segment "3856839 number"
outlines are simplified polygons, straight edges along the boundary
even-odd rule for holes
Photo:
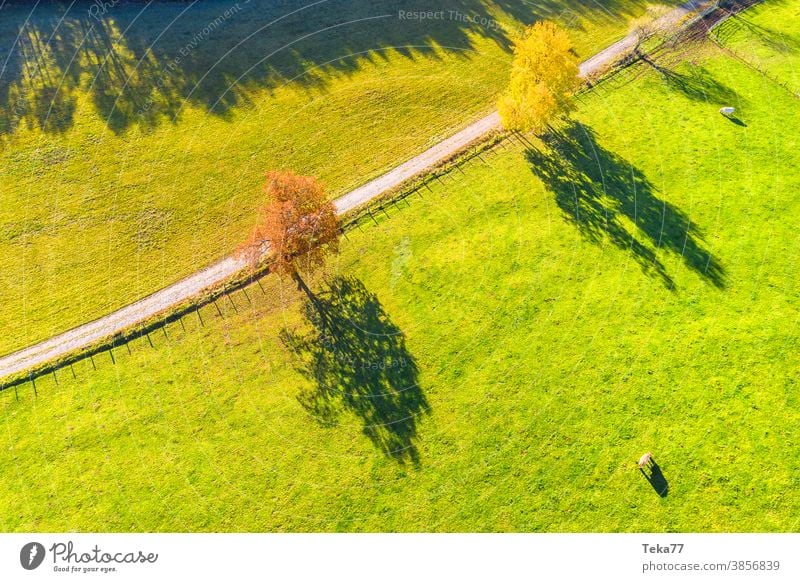
[[[776,560],[763,560],[759,561],[741,560],[730,562],[730,569],[734,571],[767,571],[778,570],[780,567],[780,562]]]

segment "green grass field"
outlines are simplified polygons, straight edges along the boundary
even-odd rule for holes
[[[743,59],[784,83],[790,91],[800,94],[800,72],[796,56],[800,46],[800,35],[797,28],[797,22],[800,17],[800,7],[797,3],[785,0],[771,0],[755,6],[744,13],[723,23],[714,33],[724,45],[732,50]]]
[[[272,276],[230,298],[218,301],[224,320],[211,304],[193,316],[122,348],[75,365],[37,381],[38,398],[29,384],[1,395],[5,443],[0,458],[6,493],[0,500],[2,530],[223,531],[798,531],[800,511],[798,363],[797,233],[800,108],[796,99],[736,60],[712,51],[664,75],[638,68],[583,97],[573,125],[527,152],[518,146],[486,161],[473,160],[454,178],[375,225],[354,231],[324,277],[313,281],[337,341],[331,342],[295,287]],[[670,487],[661,498],[635,468],[635,460],[652,449]],[[733,101],[739,124],[719,116],[718,108]]]
[[[511,38],[526,22],[552,17],[569,27],[581,55],[589,55],[625,34],[628,20],[643,13],[645,1],[550,0],[545,2],[467,0],[458,4],[458,12],[478,24],[449,16],[444,20],[400,20],[400,11],[451,9],[452,5],[410,0],[359,1],[327,0],[301,10],[296,2],[256,0],[244,3],[205,0],[198,3],[116,3],[99,21],[91,16],[89,2],[60,5],[4,5],[0,19],[0,50],[5,62],[0,79],[0,306],[0,354],[15,350],[105,314],[173,282],[231,252],[251,226],[265,171],[282,167],[320,177],[334,197],[404,161],[487,112],[506,80]]]

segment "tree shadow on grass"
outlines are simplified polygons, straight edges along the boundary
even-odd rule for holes
[[[149,127],[177,117],[185,105],[196,105],[215,115],[227,118],[235,106],[248,105],[253,90],[266,89],[271,91],[287,85],[323,91],[335,77],[351,75],[368,64],[382,63],[397,55],[412,60],[423,57],[440,61],[444,53],[467,59],[472,57],[478,35],[493,40],[505,51],[511,51],[511,40],[504,28],[478,24],[492,21],[492,4],[483,0],[461,0],[458,10],[476,19],[421,18],[402,15],[457,7],[427,0],[382,0],[378,2],[343,0],[318,0],[301,3],[284,0],[209,0],[121,2],[74,0],[69,3],[16,4],[6,7],[0,27],[0,44],[8,44],[0,74],[0,135],[25,126],[36,126],[45,131],[60,132],[74,125],[74,107],[80,91],[88,93],[102,120],[117,134],[134,125]]]
[[[325,90],[333,78],[351,75],[367,65],[381,63],[399,56],[405,59],[473,58],[480,37],[493,41],[504,52],[512,51],[512,33],[495,19],[508,22],[511,29],[540,19],[570,20],[570,13],[615,23],[641,12],[646,0],[607,0],[600,5],[594,0],[416,0],[315,0],[301,3],[290,0],[208,0],[119,2],[113,1],[73,0],[69,2],[15,3],[4,6],[0,26],[0,46],[5,52],[0,70],[0,137],[27,126],[57,133],[72,127],[79,93],[88,93],[101,119],[117,134],[133,126],[148,128],[178,117],[185,105],[197,106],[216,116],[228,118],[235,106],[248,105],[254,90],[275,90],[288,85],[309,90]]]
[[[420,461],[416,444],[418,418],[429,411],[429,406],[419,383],[419,372],[414,356],[407,350],[404,334],[391,320],[378,299],[356,278],[339,276],[330,281],[327,292],[306,300],[303,306],[304,317],[311,329],[304,333],[282,330],[281,335],[282,342],[297,357],[297,370],[312,382],[313,387],[299,396],[300,404],[325,426],[335,426],[344,411],[355,414],[363,424],[363,432],[381,452],[403,464],[409,462],[418,467]]]
[[[660,74],[663,80],[670,89],[680,92],[689,99],[696,101],[723,104],[738,103],[740,99],[739,93],[715,79],[713,75],[701,66],[688,66],[688,72],[685,73],[649,62]]]
[[[609,241],[621,249],[629,250],[644,272],[658,279],[669,289],[674,289],[674,282],[657,252],[663,249],[681,257],[683,263],[719,289],[725,286],[725,270],[718,260],[702,245],[702,232],[679,208],[656,196],[655,188],[641,171],[616,154],[601,146],[592,128],[579,123],[573,123],[562,131],[554,131],[545,137],[545,151],[532,147],[526,152],[532,171],[555,196],[555,200],[567,221],[575,225],[586,239],[598,244]]]
[[[573,32],[586,34],[588,32],[584,25],[586,21],[598,22],[611,24],[622,22],[641,16],[648,5],[653,3],[647,0],[604,0],[600,3],[596,0],[494,0],[493,3],[507,13],[512,15],[518,20],[529,23],[535,20],[551,20]],[[665,0],[665,4],[678,4],[680,0]],[[580,55],[586,59],[591,55]]]

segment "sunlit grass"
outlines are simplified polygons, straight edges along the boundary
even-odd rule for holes
[[[66,369],[37,381],[38,399],[29,384],[1,395],[4,438],[0,461],[6,492],[0,499],[0,527],[6,530],[228,530],[745,531],[797,531],[800,512],[797,474],[800,403],[797,396],[797,234],[800,107],[787,93],[735,61],[716,54],[695,67],[680,66],[669,83],[652,70],[617,86],[602,86],[584,100],[576,115],[590,139],[570,175],[590,178],[579,191],[587,212],[592,196],[639,246],[614,244],[607,230],[588,231],[592,214],[573,219],[556,180],[544,184],[520,147],[470,164],[457,177],[375,225],[352,232],[326,276],[330,283],[340,274],[361,282],[385,315],[383,329],[399,328],[419,374],[416,403],[398,401],[381,412],[416,430],[399,434],[418,457],[386,455],[364,431],[364,410],[334,394],[322,425],[298,401],[316,389],[313,381],[298,374],[301,363],[279,338],[281,329],[308,334],[295,287],[272,276],[231,298],[218,301],[224,320],[211,304],[195,315],[154,334],[115,351],[115,365],[107,353]],[[637,176],[637,200],[671,208],[661,241],[651,230],[647,206],[631,219],[622,204],[634,186],[625,176]],[[651,449],[669,484],[669,495],[661,499],[635,468],[635,460]],[[719,101],[696,99],[695,85],[735,96],[742,127],[718,115]],[[689,232],[696,247],[718,262],[724,281],[718,282],[676,243]],[[642,260],[649,248],[666,277]],[[311,284],[323,298],[328,284],[320,277]],[[384,341],[379,335],[363,338],[372,351]],[[607,177],[608,189],[596,189],[598,172]],[[554,152],[536,143],[547,160]]]

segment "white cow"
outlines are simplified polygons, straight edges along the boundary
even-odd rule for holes
[[[736,108],[727,106],[728,107],[723,107],[720,109],[720,113],[725,116],[728,117],[733,115],[735,111],[735,109]]]

